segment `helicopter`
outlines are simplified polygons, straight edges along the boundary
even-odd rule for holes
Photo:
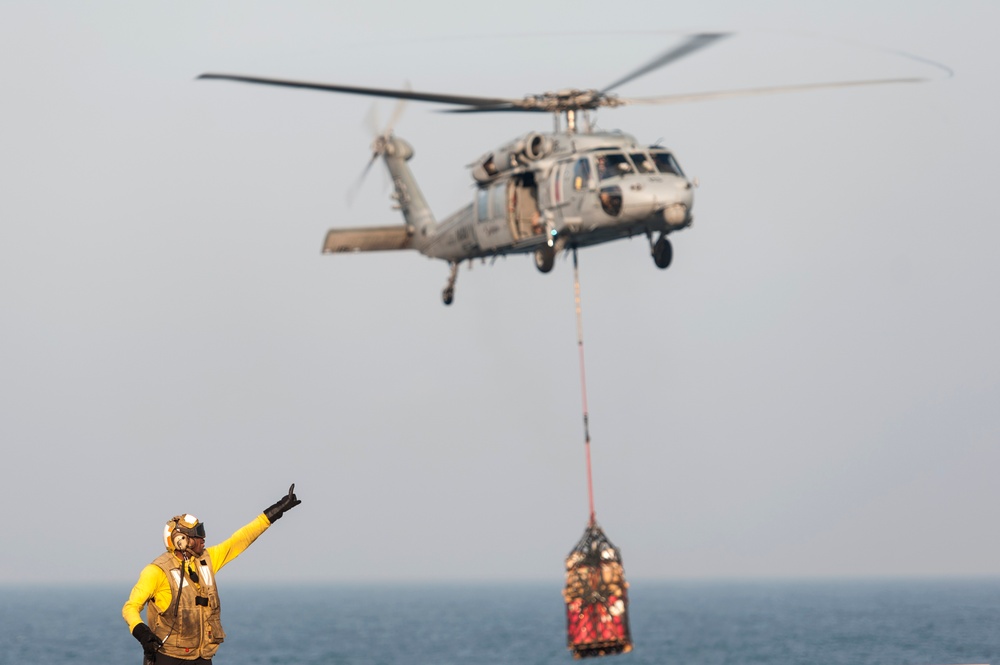
[[[450,273],[441,297],[445,305],[453,304],[458,268],[462,262],[514,254],[531,254],[539,272],[550,273],[559,252],[641,235],[646,237],[655,267],[668,269],[674,253],[668,235],[692,225],[695,181],[686,176],[671,150],[658,144],[644,145],[622,131],[596,131],[590,114],[597,109],[636,104],[667,104],[742,96],[876,84],[921,82],[925,78],[891,78],[780,86],[652,97],[622,98],[612,90],[728,37],[731,33],[702,33],[692,35],[602,89],[565,89],[517,98],[498,98],[351,86],[218,73],[202,73],[197,79],[211,79],[381,97],[439,103],[458,107],[447,110],[453,113],[525,112],[553,114],[553,132],[532,131],[486,153],[468,165],[474,185],[473,201],[439,222],[435,219],[407,163],[415,155],[411,144],[392,133],[392,122],[374,138],[371,157],[362,175],[381,157],[393,182],[392,198],[405,219],[402,225],[330,229],[323,242],[323,253],[411,250],[449,263]]]

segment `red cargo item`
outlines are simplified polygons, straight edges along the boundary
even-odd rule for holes
[[[567,645],[575,658],[602,656],[630,652],[632,648],[627,612],[627,588],[619,550],[610,542],[596,523],[592,521],[579,542],[566,559],[566,586],[563,593],[567,611]]]

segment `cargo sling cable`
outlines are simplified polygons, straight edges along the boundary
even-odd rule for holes
[[[589,509],[589,525],[595,524],[595,509],[592,476],[592,465],[591,458],[588,403],[587,398],[583,335],[581,297],[577,253],[577,249],[574,245],[573,252],[574,286],[574,298],[576,318],[577,338],[580,372],[585,451],[587,484]]]
[[[566,605],[567,627],[567,646],[575,658],[601,656],[630,652],[632,647],[627,611],[628,601],[627,588],[619,550],[609,541],[596,521],[594,501],[590,447],[589,416],[586,387],[579,274],[576,247],[573,246],[574,288],[581,384],[589,510],[589,520],[583,536],[565,560],[566,584],[563,594]]]

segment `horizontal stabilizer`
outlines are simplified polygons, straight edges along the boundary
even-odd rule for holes
[[[372,227],[347,229],[333,229],[328,232],[324,242],[323,253],[333,253],[396,250],[408,249],[412,248],[410,231],[407,226]]]

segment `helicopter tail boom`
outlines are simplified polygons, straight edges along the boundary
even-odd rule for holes
[[[360,228],[332,229],[327,232],[323,246],[323,253],[345,253],[413,249],[411,241],[412,234],[409,227],[405,225],[399,226],[366,227]]]

